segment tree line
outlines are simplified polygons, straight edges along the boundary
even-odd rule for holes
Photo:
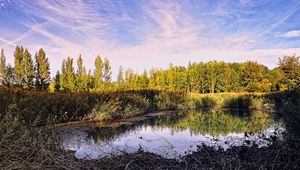
[[[57,72],[55,77],[52,81],[50,86],[50,90],[53,91],[76,92],[74,91],[88,91],[92,89],[96,89],[107,90],[106,86],[110,86],[112,78],[112,74],[110,62],[107,58],[102,59],[99,55],[95,58],[95,68],[92,73],[92,69],[87,71],[83,64],[83,60],[80,54],[77,61],[77,69],[76,71],[73,62],[73,58],[69,57],[65,60],[62,61],[62,65],[61,70]]]
[[[145,70],[142,74],[135,73],[130,69],[126,69],[124,79],[122,79],[123,72],[121,67],[116,85],[122,89],[136,90],[147,89],[175,91],[194,92],[205,93],[228,92],[272,92],[292,89],[300,87],[300,64],[299,57],[294,56],[285,56],[279,60],[278,67],[270,70],[265,66],[256,62],[250,61],[239,63],[226,63],[222,61],[199,62],[189,63],[187,67],[170,65],[168,69],[150,69],[149,76]]]
[[[207,93],[228,92],[270,92],[294,89],[300,87],[300,59],[295,55],[289,56],[285,56],[279,59],[278,67],[270,70],[265,66],[256,62],[250,61],[239,63],[226,63],[222,61],[199,62],[189,63],[187,67],[170,64],[168,69],[160,69],[152,68],[148,73],[145,69],[142,74],[135,73],[132,69],[125,69],[120,65],[116,81],[112,81],[112,73],[110,61],[106,58],[102,58],[98,55],[95,59],[93,70],[87,70],[83,63],[83,58],[80,54],[75,63],[73,58],[69,57],[62,62],[61,70],[56,73],[55,77],[50,78],[50,64],[44,50],[40,49],[35,55],[34,60],[27,49],[21,46],[17,46],[14,53],[14,68],[10,65],[6,65],[4,49],[1,50],[0,63],[0,81],[1,85],[11,87],[20,87],[26,89],[49,90],[53,92],[59,91],[66,92],[91,91],[141,90],[152,90],[177,91]]]
[[[27,49],[20,46],[16,46],[14,53],[14,68],[10,65],[6,65],[6,59],[5,54],[3,49],[1,50],[0,63],[0,84],[5,86],[12,87],[20,87],[26,89],[33,89],[44,90],[48,89],[50,82],[50,64],[44,50],[42,48],[35,54],[34,59]]]

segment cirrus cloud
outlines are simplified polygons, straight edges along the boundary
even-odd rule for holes
[[[299,1],[292,0],[287,3],[282,1],[275,3],[271,0],[257,1],[240,1],[236,3],[229,1],[197,1],[193,0],[183,1],[111,1],[107,0],[99,1],[68,0],[62,1],[40,1],[36,0],[28,1],[15,0],[17,1],[4,1],[0,11],[0,17],[4,19],[0,21],[0,45],[12,54],[13,49],[15,44],[21,44],[28,48],[33,53],[42,47],[47,51],[51,64],[51,72],[55,73],[60,67],[61,60],[69,56],[76,57],[81,53],[84,57],[84,61],[88,68],[93,68],[94,57],[98,54],[111,60],[115,74],[119,65],[132,68],[140,72],[145,68],[156,67],[166,67],[170,63],[185,65],[190,61],[223,60],[229,62],[240,62],[250,60],[254,60],[266,65],[271,68],[275,67],[279,57],[295,53],[300,55],[299,40],[287,40],[287,38],[300,36],[300,30],[288,31],[287,24],[296,27],[299,22],[291,22],[290,18],[300,18],[299,7]],[[276,36],[275,32],[287,32],[281,36]],[[9,57],[8,61],[12,63],[13,57]],[[283,8],[275,8],[271,5],[280,6]],[[275,12],[279,15],[270,15]]]

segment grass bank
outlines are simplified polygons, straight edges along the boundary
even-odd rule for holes
[[[0,107],[2,108],[0,111],[0,118],[7,114],[11,114],[11,116],[30,124],[33,123],[41,125],[51,122],[54,123],[63,123],[72,121],[89,120],[101,121],[104,120],[110,120],[126,118],[142,115],[150,112],[163,110],[184,109],[217,108],[256,109],[266,108],[266,101],[262,94],[243,94],[231,93],[209,94],[183,93],[175,92],[153,91],[127,91],[100,93],[56,93],[40,92],[26,91],[18,89],[0,88]],[[34,116],[35,120],[31,120]]]

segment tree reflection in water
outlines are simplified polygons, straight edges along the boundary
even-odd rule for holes
[[[155,117],[150,117],[147,119],[131,123],[125,124],[121,124],[116,127],[107,127],[109,126],[101,127],[95,127],[90,129],[86,131],[90,137],[99,142],[107,140],[112,140],[121,136],[122,135],[126,136],[126,134],[131,132],[140,130],[142,127],[149,126],[154,129],[171,128],[174,133],[186,130],[189,130],[192,135],[202,135],[209,134],[215,136],[226,135],[230,133],[241,133],[246,132],[250,134],[260,132],[264,130],[269,127],[272,122],[274,122],[272,115],[256,110],[206,110],[202,111],[198,111],[180,112],[175,114],[167,115],[163,115]]]
[[[252,143],[248,140],[259,141],[265,147],[269,141],[268,137],[272,136],[275,130],[282,127],[281,124],[274,119],[271,113],[265,113],[261,111],[253,110],[204,110],[200,111],[183,111],[166,115],[154,116],[150,116],[139,121],[114,123],[114,126],[106,125],[97,126],[95,125],[82,128],[77,128],[81,133],[72,131],[73,135],[68,134],[71,130],[63,132],[63,142],[65,148],[78,151],[79,157],[84,157],[80,154],[85,154],[97,156],[97,152],[110,153],[115,148],[119,150],[135,151],[140,147],[146,148],[146,150],[152,152],[165,156],[169,154],[183,153],[190,149],[195,150],[197,145],[205,144],[217,147],[227,148],[233,145],[241,145],[245,143]],[[77,141],[75,148],[74,141]]]

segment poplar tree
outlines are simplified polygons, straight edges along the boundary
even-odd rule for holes
[[[54,79],[54,89],[55,93],[56,91],[60,91],[61,87],[60,80],[61,76],[59,71],[58,70]]]
[[[92,73],[91,69],[89,69],[88,74],[86,76],[87,86],[87,90],[92,89],[95,87],[95,79]]]
[[[180,67],[176,67],[175,82],[175,90],[178,91],[187,91],[188,89],[188,76],[186,68],[182,66],[178,66]]]
[[[197,63],[189,63],[188,66],[188,71],[187,75],[188,74],[190,78],[189,81],[189,85],[190,85],[189,89],[194,92],[198,92],[200,90],[199,85],[199,80],[200,76],[198,74],[198,69],[197,65],[198,67]]]
[[[34,66],[31,54],[29,53],[27,49],[25,49],[24,54],[24,76],[23,74],[24,86],[25,88],[30,89],[32,88],[34,84],[33,79],[34,81],[35,73]]]
[[[85,72],[84,74],[85,68],[83,66],[83,60],[81,55],[80,54],[77,60],[77,65],[76,78],[77,86],[77,90],[79,90],[79,91],[84,89],[85,88],[84,85],[84,78]]]
[[[80,54],[77,60],[77,74],[80,79],[84,74],[83,60],[81,55]]]
[[[90,79],[89,81],[90,78],[88,74],[87,76],[86,69],[83,65],[83,60],[81,54],[77,60],[77,77],[76,75],[77,83],[77,89],[80,91],[84,90],[84,91],[88,90],[89,86],[89,83]]]
[[[103,74],[102,71],[103,67],[103,63],[101,57],[98,55],[95,60],[95,67],[94,74],[95,86],[98,87],[101,85],[102,81]]]
[[[133,85],[134,71],[132,69],[128,68],[127,70],[126,68],[125,74],[125,78],[126,86],[128,90],[133,90],[133,86],[135,85]]]
[[[146,70],[144,70],[143,74],[141,76],[141,88],[144,89],[148,89],[149,85],[149,80],[148,75]]]
[[[199,62],[197,69],[199,78],[198,81],[199,81],[198,83],[198,87],[200,92],[205,93],[207,90],[208,92],[208,87],[209,85],[205,75],[207,74],[207,69],[205,68],[207,68],[206,64],[205,64],[201,62],[200,64]]]
[[[16,84],[16,78],[14,70],[14,69],[10,64],[6,67],[5,72],[5,74],[3,82],[4,85],[9,87],[17,85]]]
[[[20,87],[22,87],[23,83],[24,70],[23,53],[24,50],[22,46],[21,47],[17,46],[15,49],[14,56],[14,69],[16,85]]]
[[[88,91],[90,89],[88,88],[93,88],[91,87],[90,86],[90,83],[92,79],[90,73],[90,72],[89,70],[89,74],[87,74],[86,69],[87,68],[83,67],[83,75],[80,86],[80,90]]]
[[[36,64],[36,87],[41,90],[46,90],[48,87],[50,83],[50,65],[47,57],[46,56],[45,52],[42,47],[35,56]]]
[[[124,78],[122,77],[124,77],[123,73],[124,75],[123,71],[124,73],[123,68],[124,67],[120,66],[119,69],[117,77],[117,82],[120,83],[124,82]]]
[[[111,80],[111,74],[112,74],[110,62],[107,58],[104,59],[103,70],[103,80],[106,82],[110,82]]]
[[[149,89],[153,90],[156,89],[157,85],[157,80],[158,74],[156,69],[152,68],[151,67],[150,72],[149,85]]]
[[[169,64],[169,70],[167,70],[168,81],[167,85],[168,83],[168,90],[173,91],[175,91],[176,81],[176,68],[172,65],[174,64]]]
[[[208,62],[206,67],[207,69],[207,79],[209,83],[208,82],[209,86],[209,89],[210,93],[215,93],[219,82],[222,75],[222,70],[220,68],[220,63],[216,61],[211,61],[213,62]]]
[[[63,59],[61,69],[61,73],[59,78],[60,90],[61,91],[66,91],[67,89],[66,73],[66,63],[65,59]]]
[[[68,91],[74,92],[76,88],[75,75],[73,64],[73,59],[70,57],[68,57],[66,61],[66,81],[67,85],[66,86]]]
[[[6,59],[4,51],[4,49],[1,49],[0,64],[0,85],[3,85],[4,83],[5,78],[6,74]]]

